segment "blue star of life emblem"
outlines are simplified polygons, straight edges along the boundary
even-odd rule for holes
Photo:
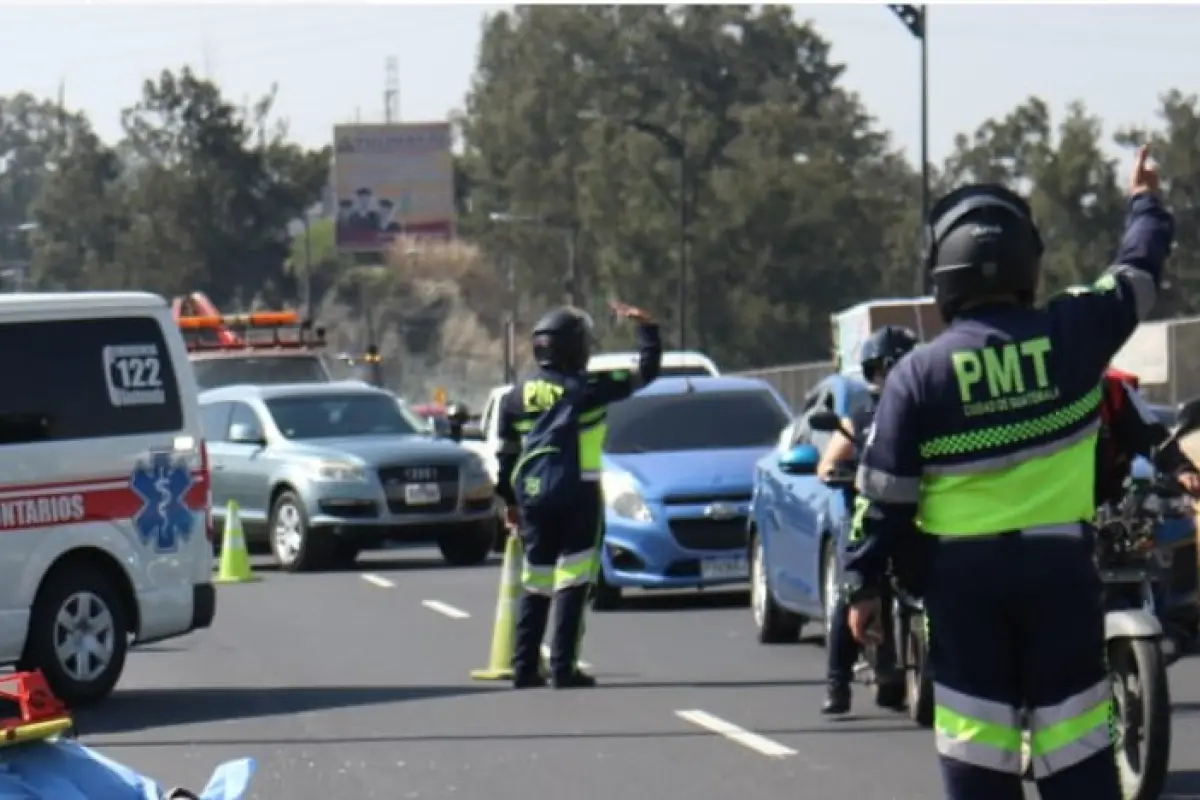
[[[193,522],[193,514],[184,503],[184,497],[194,482],[187,464],[183,461],[173,462],[167,452],[152,453],[150,463],[140,463],[130,479],[130,487],[142,500],[142,508],[134,515],[133,522],[144,545],[153,545],[158,552],[172,552],[177,549],[179,540],[185,540],[190,535]]]

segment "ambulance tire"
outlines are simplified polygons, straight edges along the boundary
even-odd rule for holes
[[[112,692],[122,673],[129,647],[130,629],[126,605],[122,593],[110,572],[95,561],[69,560],[56,565],[44,578],[33,604],[25,649],[18,665],[19,670],[40,670],[55,696],[70,708],[90,705],[104,699]],[[58,632],[58,619],[68,604],[74,605],[86,600],[90,621],[107,616],[107,644],[112,649],[108,661],[97,675],[89,679],[76,678],[69,673],[68,666],[60,661],[55,642]]]

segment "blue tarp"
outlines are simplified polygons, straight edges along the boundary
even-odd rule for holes
[[[162,788],[153,780],[109,759],[95,751],[69,740],[57,740],[0,749],[0,800],[161,800],[168,790]],[[253,759],[242,759],[224,763],[215,771],[204,790],[198,793],[201,800],[241,800],[247,795],[254,768]]]

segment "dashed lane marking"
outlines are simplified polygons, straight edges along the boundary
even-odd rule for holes
[[[394,588],[395,584],[391,581],[381,576],[371,573],[363,573],[360,577],[365,581],[379,588]]]
[[[675,715],[684,720],[768,757],[781,758],[798,755],[796,751],[777,742],[743,728],[699,709],[676,710]]]
[[[582,659],[577,659],[577,664],[580,669],[589,670],[594,668],[594,665]],[[550,646],[543,644],[541,647],[541,653],[543,658],[548,662],[550,658]]]
[[[422,605],[428,609],[452,619],[466,619],[471,616],[468,612],[437,600],[428,599],[422,601]]]

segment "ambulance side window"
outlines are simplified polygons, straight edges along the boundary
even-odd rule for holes
[[[0,323],[0,352],[4,353],[4,387],[0,391],[0,445],[56,441],[175,432],[183,429],[183,415],[174,368],[157,319],[148,315],[113,318]]]

